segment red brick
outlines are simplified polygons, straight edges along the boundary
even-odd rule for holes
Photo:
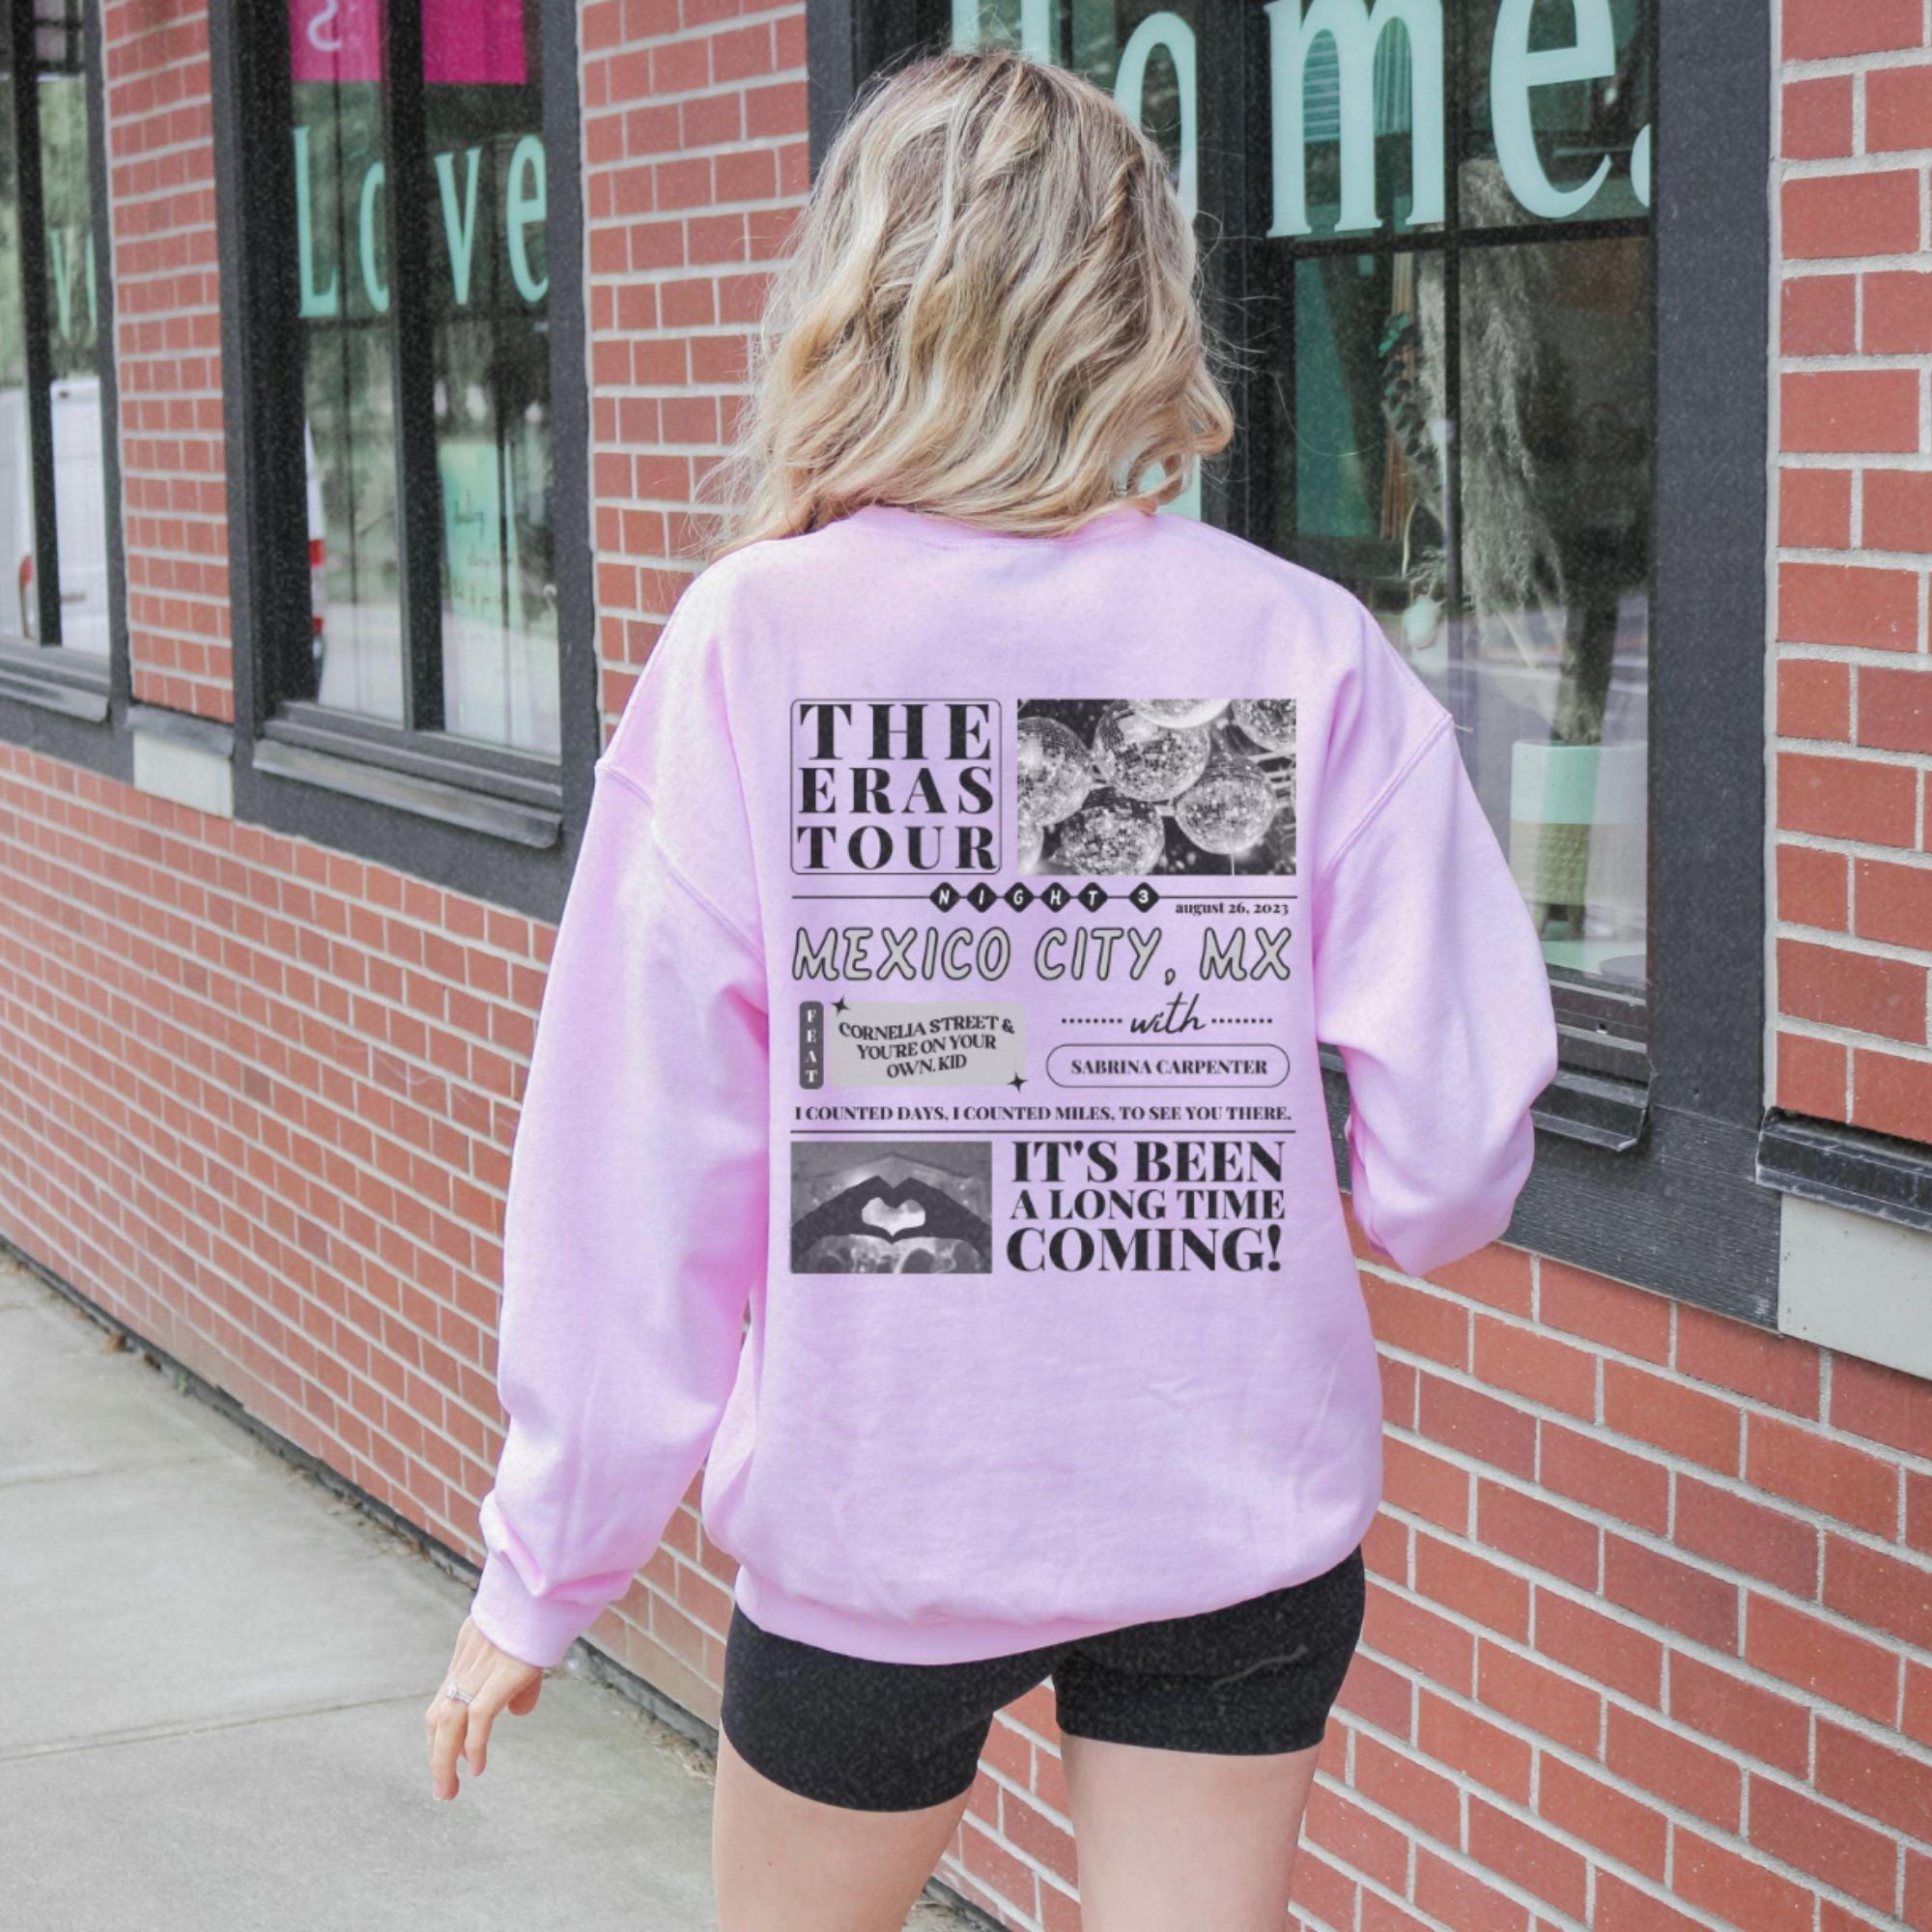
[[[1423,1356],[1460,1368],[1467,1368],[1469,1348],[1469,1313],[1446,1296],[1423,1292],[1365,1270],[1360,1279],[1378,1345]]]
[[[1827,563],[1791,562],[1780,566],[1778,574],[1778,637],[1781,641],[1901,650],[1918,648],[1919,580],[1914,571]]]
[[[1848,743],[1851,736],[1851,668],[1841,662],[1785,658],[1776,666],[1776,731],[1782,738]]]
[[[1856,276],[1839,272],[1787,277],[1780,293],[1780,348],[1788,357],[1849,355],[1857,349],[1858,287]]]
[[[1538,1774],[1538,1810],[1548,1822],[1652,1878],[1662,1880],[1665,1867],[1669,1822],[1660,1810],[1549,1754],[1544,1754]]]
[[[1646,1442],[1670,1454],[1732,1476],[1739,1472],[1742,1435],[1742,1413],[1735,1402],[1691,1390],[1666,1378],[1618,1361],[1606,1360],[1604,1366],[1604,1417],[1607,1428]]]
[[[1842,1355],[1833,1359],[1830,1420],[1834,1428],[1898,1448],[1922,1459],[1932,1460],[1932,1383],[1889,1368]]]
[[[1833,931],[1846,931],[1850,918],[1850,866],[1843,854],[1781,842],[1776,850],[1776,914],[1781,922]]]
[[[1469,1525],[1472,1479],[1465,1469],[1429,1452],[1426,1448],[1390,1435],[1383,1442],[1383,1491],[1385,1503],[1458,1533],[1465,1533]]]
[[[1917,0],[1861,0],[1849,7],[1844,0],[1786,0],[1782,13],[1782,55],[1788,61],[1823,59],[1918,46],[1922,42],[1922,14]]]
[[[1701,1924],[1607,1870],[1599,1870],[1595,1895],[1595,1908],[1591,1921],[1592,1932],[1705,1932]]]
[[[1506,1313],[1526,1317],[1531,1313],[1533,1291],[1533,1260],[1528,1252],[1494,1242],[1461,1261],[1433,1269],[1430,1280],[1460,1297],[1481,1302]]]
[[[1583,1756],[1595,1757],[1599,1754],[1603,1702],[1599,1693],[1487,1638],[1480,1645],[1477,1681],[1479,1700],[1495,1713]]]
[[[1468,1851],[1471,1858],[1489,1870],[1507,1874],[1513,1884],[1575,1918],[1584,1911],[1588,1888],[1588,1868],[1585,1860],[1570,1846],[1474,1796],[1469,1800]]]
[[[1474,1372],[1477,1378],[1491,1386],[1588,1421],[1596,1412],[1597,1357],[1548,1336],[1483,1315],[1476,1316]]]
[[[1486,1480],[1479,1488],[1478,1536],[1485,1546],[1544,1570],[1588,1591],[1597,1587],[1601,1532],[1596,1524],[1541,1499]]]
[[[1461,1799],[1458,1781],[1383,1746],[1366,1733],[1355,1736],[1352,1788],[1370,1803],[1404,1819],[1423,1833],[1453,1846],[1461,1842]]]
[[[1889,1911],[1894,1901],[1897,1854],[1894,1842],[1803,1793],[1755,1774],[1749,1784],[1749,1840],[1755,1847],[1820,1878],[1870,1905]]]
[[[1919,1842],[1932,1841],[1932,1765],[1837,1724],[1821,1720],[1818,1729],[1814,1786],[1818,1796],[1845,1805]]]
[[[1802,1019],[1921,1044],[1926,1037],[1926,969],[1913,963],[1794,939],[1781,939],[1776,946],[1779,1010]]]
[[[1415,1587],[1418,1594],[1458,1615],[1522,1641],[1528,1637],[1529,1585],[1524,1579],[1477,1554],[1447,1544],[1426,1533],[1418,1533],[1415,1542]]]
[[[1680,1826],[1675,1834],[1671,1889],[1687,1904],[1716,1917],[1728,1924],[1749,1928],[1749,1932],[1811,1932],[1817,1894],[1769,1868],[1761,1860],[1747,1857]]]
[[[1854,1447],[1765,1415],[1752,1415],[1747,1422],[1746,1478],[1759,1488],[1883,1537],[1892,1536],[1897,1522],[1900,1473],[1895,1463]]]
[[[1523,1908],[1472,1875],[1463,1871],[1427,1850],[1418,1850],[1413,1900],[1424,1913],[1455,1932],[1525,1932],[1529,1918]]]
[[[1915,1558],[1894,1556],[1834,1535],[1827,1538],[1824,1596],[1825,1605],[1857,1622],[1885,1631],[1921,1649],[1932,1649],[1932,1567]]]
[[[1735,1653],[1738,1646],[1739,1595],[1736,1586],[1694,1566],[1613,1535],[1605,1535],[1604,1596],[1649,1621],[1679,1632],[1717,1650]]]
[[[1361,1903],[1360,1932],[1430,1932],[1424,1921],[1374,1892],[1363,1892]],[[1350,1922],[1344,1918],[1331,1916],[1330,1925],[1341,1926]]]
[[[1932,867],[1916,867],[1866,859],[1854,862],[1857,899],[1856,929],[1860,936],[1882,943],[1932,951]]]
[[[1903,68],[1874,68],[1865,77],[1865,151],[1876,154],[1932,147],[1932,66],[1921,65]],[[1827,101],[1801,102],[1801,124],[1814,131],[1814,138],[1824,138],[1831,118]]]
[[[1849,1057],[1843,1046],[1782,1032],[1776,1037],[1776,1104],[1787,1112],[1837,1121],[1848,1118]]]
[[[1918,452],[1918,378],[1915,371],[1888,370],[1788,371],[1780,380],[1780,435],[1782,450],[1790,454],[1823,454],[1843,452],[1910,454]],[[1837,639],[1806,639],[1810,641],[1833,641]]]
[[[1913,355],[1932,352],[1932,273],[1917,270],[1887,270],[1863,276],[1863,329],[1861,347],[1868,355]],[[1849,353],[1839,333],[1844,322],[1838,303],[1828,317],[1823,298],[1805,303],[1800,329],[1818,342],[1831,341],[1833,346],[1788,349],[1787,353],[1819,355]]]
[[[1395,1736],[1406,1739],[1411,1735],[1414,1687],[1409,1679],[1358,1648],[1351,1660],[1338,1702],[1341,1709]]]
[[[1539,1653],[1572,1671],[1654,1707],[1662,1703],[1663,1646],[1656,1637],[1624,1621],[1544,1588],[1537,1588],[1533,1605],[1535,1643]]]
[[[1854,1052],[1852,1122],[1878,1132],[1910,1139],[1932,1140],[1932,1064],[1860,1048]]]
[[[1611,1773],[1722,1829],[1734,1831],[1739,1827],[1743,1793],[1743,1777],[1735,1761],[1612,1703],[1608,1711],[1605,1762]]]
[[[1919,753],[1932,753],[1932,672],[1902,671],[1881,667],[1864,668],[1860,677],[1858,743],[1868,747]]]
[[[1784,831],[1908,848],[1917,843],[1918,788],[1916,772],[1899,766],[1784,752],[1777,756],[1777,826]]]
[[[1391,1890],[1402,1890],[1407,1870],[1407,1838],[1400,1831],[1327,1785],[1318,1784],[1310,1794],[1304,1824],[1305,1839],[1334,1854],[1338,1860]]]
[[[1772,1582],[1799,1597],[1815,1595],[1820,1536],[1816,1528],[1787,1514],[1688,1476],[1678,1477],[1674,1539],[1683,1548],[1721,1565]]]
[[[1884,1724],[1893,1723],[1898,1707],[1901,1661],[1895,1650],[1769,1598],[1752,1595],[1747,1602],[1745,1658],[1749,1664],[1800,1690],[1806,1690]]]
[[[1847,73],[1787,82],[1782,91],[1780,124],[1780,151],[1787,159],[1816,159],[1848,156],[1852,151],[1853,77]]]
[[[1848,471],[1786,468],[1780,469],[1778,483],[1778,542],[1785,547],[1845,550],[1852,543],[1852,479]]]
[[[1526,1480],[1534,1471],[1537,1423],[1533,1417],[1491,1396],[1427,1374],[1421,1376],[1418,1409],[1420,1434]]]
[[[1450,1769],[1459,1776],[1471,1778],[1521,1805],[1529,1803],[1533,1753],[1530,1745],[1512,1732],[1426,1690],[1421,1692],[1417,1721],[1417,1747]]]
[[[1472,1634],[1426,1606],[1398,1596],[1392,1591],[1372,1581],[1369,1590],[1363,1643],[1371,1650],[1466,1696],[1470,1693],[1475,1670],[1476,1641]]]
[[[1917,553],[1932,550],[1932,473],[1871,469],[1864,476],[1861,535],[1867,550]]]
[[[1540,1260],[1537,1315],[1544,1325],[1577,1335],[1605,1348],[1659,1363],[1667,1360],[1673,1305],[1671,1299],[1545,1258]]]
[[[1305,1847],[1296,1856],[1293,1878],[1293,1905],[1314,1914],[1331,1926],[1354,1925],[1360,1888],[1336,1866]],[[1077,1905],[1069,1905],[1064,1923],[1066,1932],[1083,1932],[1083,1917]],[[1047,1919],[1043,1932],[1056,1932],[1052,1920]],[[1041,1886],[1043,1905],[1049,1889]]]
[[[1636,1526],[1661,1534],[1668,1523],[1669,1473],[1653,1460],[1549,1422],[1542,1426],[1538,1467],[1541,1486]]]
[[[1775,1767],[1804,1777],[1809,1766],[1811,1719],[1804,1705],[1683,1652],[1671,1652],[1668,1666],[1668,1711],[1675,1724],[1689,1727]]]
[[[1915,170],[1898,169],[1882,172],[1787,178],[1781,199],[1783,250],[1793,260],[1912,254],[1921,243],[1920,179]]]

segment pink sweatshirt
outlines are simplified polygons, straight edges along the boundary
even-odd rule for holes
[[[649,1558],[701,1463],[705,1534],[737,1560],[735,1601],[765,1629],[856,1656],[923,1662],[974,1659],[1226,1605],[1323,1572],[1357,1545],[1379,1500],[1377,1363],[1338,1190],[1316,1042],[1332,1042],[1349,1069],[1351,1201],[1362,1230],[1404,1270],[1429,1271],[1501,1234],[1532,1159],[1531,1104],[1556,1064],[1547,976],[1525,910],[1463,771],[1451,720],[1345,590],[1212,527],[1120,507],[1063,539],[994,535],[898,508],[869,507],[818,533],[753,546],[705,570],[683,597],[605,753],[545,995],[509,1184],[498,1381],[511,1425],[481,1521],[489,1553],[472,1614],[499,1648],[554,1663]]]

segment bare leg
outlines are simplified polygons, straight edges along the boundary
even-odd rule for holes
[[[1294,1854],[1320,1747],[1288,1754],[1241,1755],[1173,1751],[1068,1736],[1062,1743],[1074,1829],[1085,1932],[1168,1932],[1182,1924],[1202,1932],[1282,1932],[1288,1908]]]
[[[877,1812],[826,1804],[795,1794],[754,1771],[721,1732],[714,1818],[713,1865],[720,1932],[898,1932],[957,1827],[968,1795],[920,1810]]]

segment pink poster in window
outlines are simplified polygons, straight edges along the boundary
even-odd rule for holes
[[[526,0],[415,0],[421,9],[425,81],[434,84],[523,85],[528,80],[524,19]],[[382,73],[382,0],[290,0],[292,76],[295,81],[354,82],[378,80]]]
[[[344,83],[378,80],[381,73],[381,0],[290,0],[290,33],[293,79],[297,82],[316,81]]]
[[[527,80],[524,20],[526,0],[421,0],[425,79],[431,83],[523,85]]]

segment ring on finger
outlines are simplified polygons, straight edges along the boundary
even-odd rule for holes
[[[441,1693],[443,1697],[469,1706],[473,1700],[473,1693],[464,1690],[452,1680],[444,1685]]]

